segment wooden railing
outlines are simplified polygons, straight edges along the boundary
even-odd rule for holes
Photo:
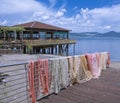
[[[75,40],[65,39],[49,39],[47,40],[41,39],[37,40],[23,40],[24,44],[28,44],[32,46],[37,46],[38,45],[42,46],[47,45],[51,45],[64,44],[75,44],[77,42]]]

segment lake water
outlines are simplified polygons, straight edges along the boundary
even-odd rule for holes
[[[75,39],[77,42],[75,46],[75,54],[78,55],[84,54],[87,53],[104,52],[110,52],[111,61],[120,61],[120,38],[110,37],[81,37],[77,35],[77,36],[70,35],[71,40],[72,39]],[[69,52],[72,56],[73,54],[73,45],[70,46],[70,52]]]

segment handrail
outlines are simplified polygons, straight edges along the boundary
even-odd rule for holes
[[[27,67],[26,69],[27,62],[20,62],[22,63],[6,64],[0,64],[0,103],[8,103],[8,101],[11,102],[15,101],[17,103],[19,101],[23,101],[23,103],[29,103],[28,87],[28,83],[26,82],[28,82],[27,73]]]

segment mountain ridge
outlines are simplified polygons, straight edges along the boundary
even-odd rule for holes
[[[70,33],[70,35],[82,36],[82,37],[86,36],[90,36],[95,37],[93,36],[97,37],[95,36],[100,37],[120,37],[120,32],[113,31],[109,31],[109,32],[102,33],[96,32],[88,32],[74,33]]]

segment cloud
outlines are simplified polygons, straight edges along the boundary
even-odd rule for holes
[[[56,11],[49,11],[49,10],[46,12],[42,11],[34,13],[33,18],[32,16],[31,20],[44,21],[46,23],[47,23],[58,26],[64,27],[73,31],[74,32],[81,32],[92,31],[105,32],[109,30],[111,30],[120,31],[119,29],[120,27],[119,23],[120,21],[120,10],[119,12],[120,8],[120,5],[113,5],[113,6],[105,8],[99,8],[91,9],[91,10],[87,8],[83,9],[82,7],[77,14],[74,15],[70,17],[66,17],[65,14],[67,14],[67,10],[64,8],[61,9]]]
[[[43,11],[37,11],[39,12],[35,12],[32,17],[31,19],[36,20],[45,20],[50,18],[51,12],[49,13],[48,11],[47,13]]]
[[[66,11],[66,9],[62,9],[60,10],[56,13],[55,17],[59,17],[63,16]]]
[[[21,13],[34,12],[40,10],[45,10],[48,8],[44,7],[46,6],[41,3],[34,0],[23,0],[25,1],[17,0],[1,0],[0,3],[0,14],[10,14]]]
[[[2,21],[7,19],[8,20],[7,25],[14,25],[18,23],[28,22],[33,20],[37,20],[38,21],[42,19],[39,19],[40,16],[43,16],[41,17],[45,19],[49,18],[49,15],[47,15],[52,13],[50,9],[45,5],[40,2],[39,2],[36,0],[23,0],[21,3],[21,0],[1,0],[0,3],[0,20],[2,20]],[[38,17],[38,20],[37,19]]]
[[[120,8],[120,4],[116,5],[114,5],[110,7],[104,8],[96,8],[88,11],[90,12],[88,12],[89,18],[93,24],[95,24],[96,27],[100,26],[101,27],[102,27],[100,30],[104,29],[104,25],[109,25],[111,26],[106,26],[106,29],[113,27],[114,29],[114,30],[118,31],[119,26],[120,27],[119,23],[120,21],[120,17],[119,19],[120,15],[120,10],[119,12]]]
[[[71,17],[72,19],[69,23],[69,21],[67,22],[69,25],[68,29],[69,28],[76,32],[84,32],[89,31],[93,32],[91,31],[105,32],[111,30],[120,31],[119,29],[120,27],[120,23],[119,25],[120,19],[120,10],[119,12],[120,8],[120,5],[118,4],[119,5],[114,5],[110,7],[99,8],[91,9],[91,10],[87,8],[83,9],[82,7],[77,14]],[[66,25],[65,27],[67,27]]]
[[[109,26],[104,26],[105,29],[111,29],[111,26],[107,25]]]
[[[56,6],[56,0],[50,0],[48,1],[52,4],[48,8],[47,6],[42,4],[42,3],[35,0],[25,0],[21,2],[21,0],[1,0],[0,7],[1,7],[0,11],[0,15],[1,17],[3,16],[4,18],[4,20],[2,20],[3,18],[1,20],[0,24],[6,24],[10,23],[10,20],[8,20],[11,16],[12,14],[12,19],[11,23],[19,23],[31,21],[38,21],[54,25],[66,28],[71,30],[74,32],[81,32],[92,31],[105,32],[109,30],[111,30],[120,31],[120,17],[120,4],[114,5],[110,7],[96,8],[92,9],[84,8],[79,9],[79,13],[78,10],[77,6],[73,9],[77,9],[77,12],[73,13],[74,15],[71,16],[67,15],[68,11],[65,7],[65,3],[63,3],[64,5],[63,5],[57,9],[51,8],[50,7],[54,7],[55,4]],[[7,17],[2,15],[7,15],[9,17]]]
[[[49,0],[50,4],[50,8],[53,8],[55,6],[56,2],[56,0]]]
[[[0,21],[0,25],[6,25],[8,21],[6,20],[2,21]]]

